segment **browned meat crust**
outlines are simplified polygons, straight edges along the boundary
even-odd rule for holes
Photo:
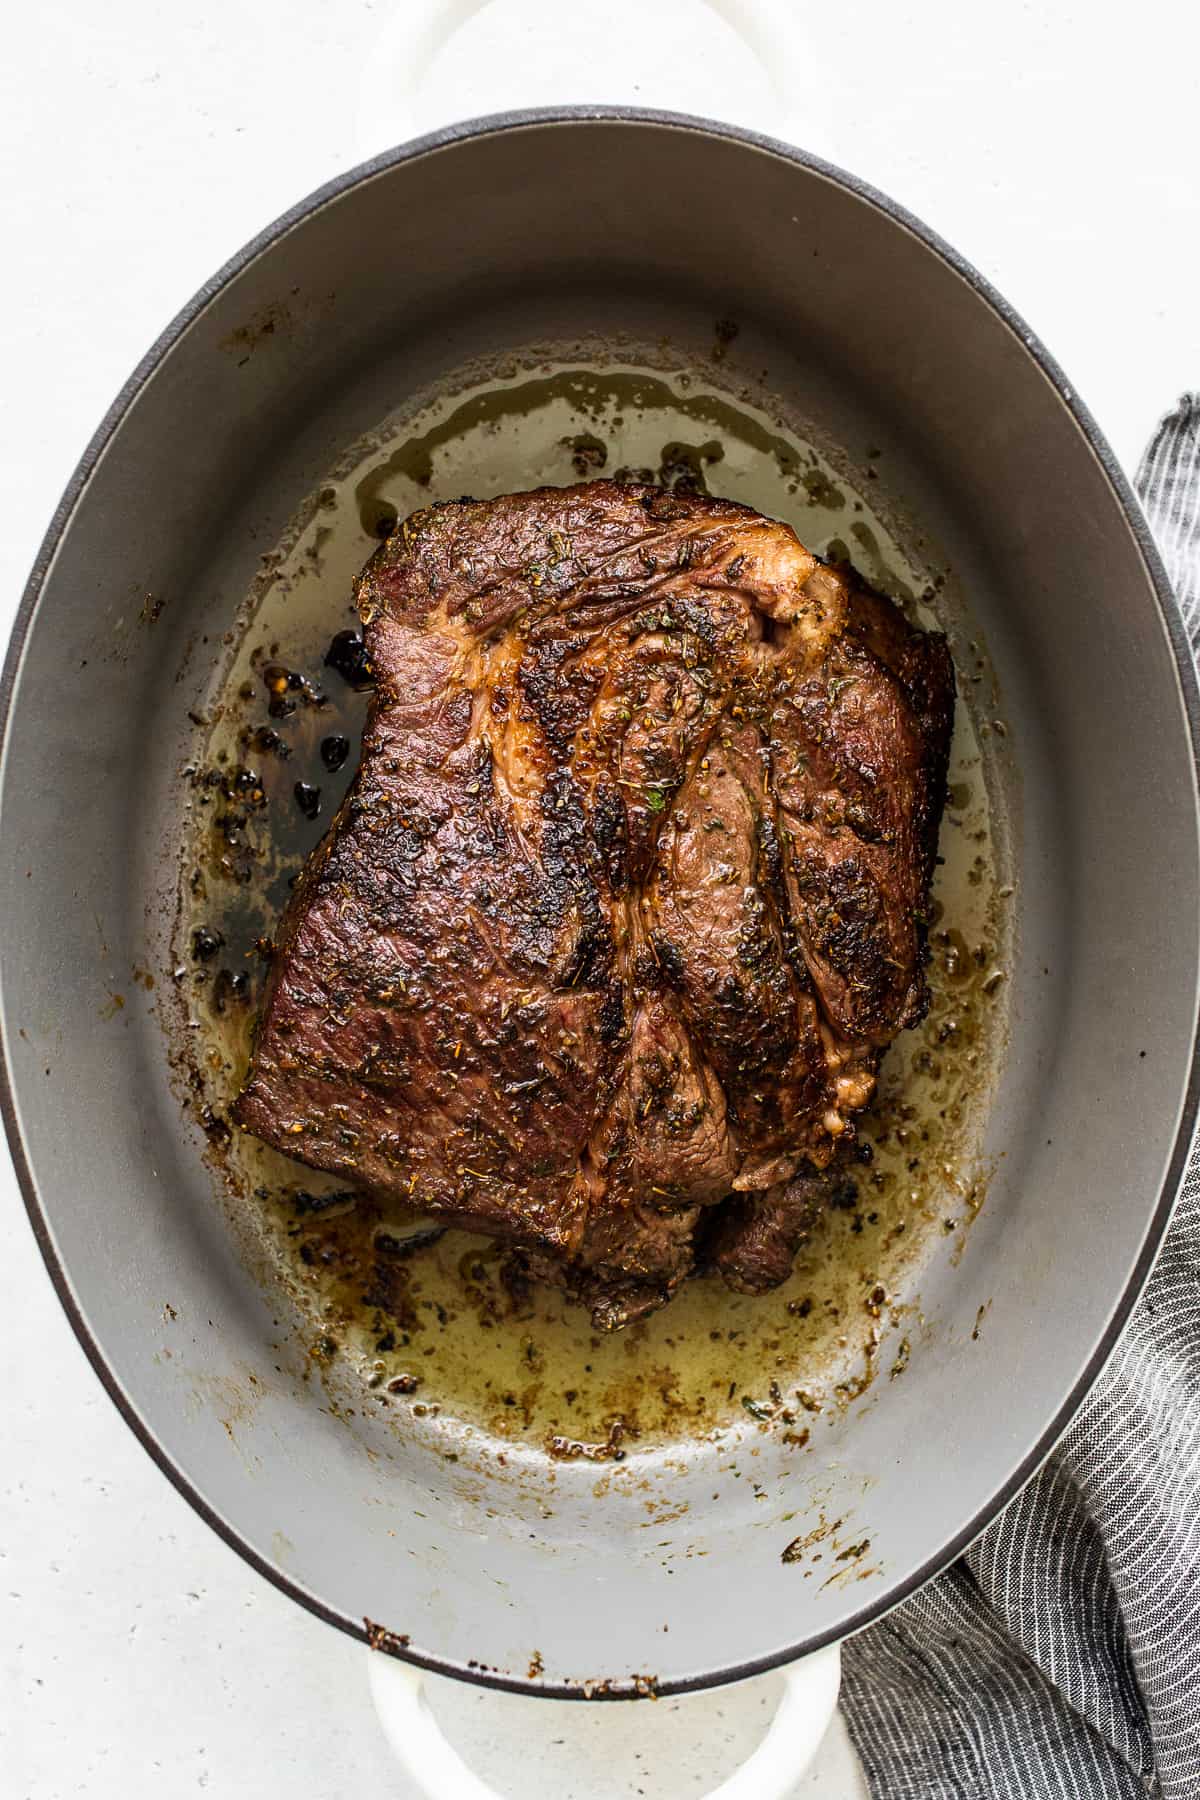
[[[926,1008],[923,922],[945,784],[955,678],[944,639],[912,630],[895,608],[808,554],[788,527],[719,499],[602,482],[422,510],[371,559],[356,593],[377,683],[358,776],[328,836],[310,861],[285,916],[238,1124],[298,1158],[522,1247],[535,1275],[567,1282],[611,1325],[663,1302],[692,1269],[704,1209],[721,1208],[711,1254],[730,1282],[754,1291],[783,1278],[816,1200],[802,1179],[829,1165],[870,1095],[882,1047]]]
[[[797,1251],[829,1201],[831,1188],[836,1187],[829,1170],[819,1173],[801,1172],[788,1181],[757,1192],[732,1196],[725,1204],[713,1209],[703,1244],[703,1259],[717,1270],[729,1286],[744,1293],[761,1294],[782,1283],[789,1275]]]

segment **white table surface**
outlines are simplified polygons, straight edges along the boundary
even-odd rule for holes
[[[606,43],[572,51],[538,40],[534,0],[504,0],[467,25],[406,100],[385,45],[400,0],[212,0],[192,9],[140,0],[34,6],[6,13],[0,104],[7,279],[0,293],[4,380],[6,530],[0,536],[0,625],[5,635],[38,541],[84,443],[122,381],[169,317],[233,249],[305,192],[375,148],[448,119],[522,101],[622,99],[774,124],[778,105],[756,60],[710,15],[681,35],[673,7],[617,0],[602,9]],[[406,1798],[368,1703],[360,1649],[285,1600],[215,1539],[160,1476],[109,1405],[58,1309],[0,1150],[0,1213],[8,1229],[0,1269],[0,1800],[114,1800],[206,1790],[221,1800]],[[973,258],[1045,338],[1131,468],[1160,411],[1200,377],[1200,201],[1194,121],[1200,117],[1200,24],[1175,0],[1127,6],[844,0],[840,7],[797,7],[797,65],[824,78],[793,110],[794,133],[890,191]],[[762,1727],[774,1693],[770,1681],[672,1706],[596,1709],[624,1739],[622,1767],[594,1789],[562,1773],[578,1711],[483,1694],[440,1696],[459,1743],[494,1779],[519,1756],[521,1796],[700,1794]],[[839,1724],[798,1793],[838,1800],[863,1792]]]

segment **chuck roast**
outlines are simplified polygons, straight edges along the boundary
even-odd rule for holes
[[[537,1278],[563,1282],[608,1327],[662,1304],[695,1267],[714,1266],[733,1287],[757,1293],[783,1280],[820,1204],[821,1176],[852,1138],[885,1045],[926,1009],[924,925],[952,728],[954,674],[945,639],[912,629],[892,604],[805,550],[789,527],[717,498],[604,482],[422,509],[379,549],[357,582],[357,600],[376,682],[358,775],[328,835],[309,860],[284,917],[248,1079],[234,1109],[239,1125],[304,1162],[350,1177],[383,1198],[510,1242]]]

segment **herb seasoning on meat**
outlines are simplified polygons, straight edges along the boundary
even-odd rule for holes
[[[237,1123],[296,1158],[516,1247],[534,1277],[561,1282],[590,1305],[598,1325],[621,1325],[663,1303],[696,1266],[713,1266],[738,1289],[756,1293],[785,1279],[871,1094],[882,1049],[926,1008],[924,933],[953,714],[953,671],[944,639],[912,629],[889,602],[807,553],[789,528],[705,495],[600,483],[422,510],[382,545],[357,587],[364,657],[376,685],[358,777],[287,908]]]

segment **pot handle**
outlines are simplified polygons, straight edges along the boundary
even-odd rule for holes
[[[836,84],[824,78],[793,0],[676,0],[681,44],[686,42],[687,13],[713,12],[738,34],[764,68],[775,103],[766,117],[738,117],[735,122],[830,155]],[[358,137],[364,156],[375,154],[416,132],[414,116],[424,80],[441,49],[494,0],[398,0],[363,64]],[[602,89],[605,103],[671,107],[671,93],[655,95],[634,87],[639,71],[627,45],[607,29],[604,7],[564,7],[559,0],[542,0],[543,21],[533,45],[544,78],[556,82],[562,103],[595,100]],[[523,103],[512,79],[520,58],[487,69],[486,110],[499,112]],[[713,113],[726,117],[719,66],[711,67]],[[587,70],[587,96],[580,94],[579,70]],[[419,130],[449,122],[437,119],[422,121]]]
[[[783,1671],[785,1684],[780,1704],[762,1741],[738,1770],[717,1788],[710,1791],[705,1800],[784,1800],[814,1758],[834,1713],[840,1685],[840,1648],[836,1643],[791,1664]],[[370,1651],[368,1669],[372,1695],[381,1724],[401,1768],[425,1800],[501,1800],[501,1796],[474,1774],[447,1740],[428,1703],[422,1669],[382,1652]]]

